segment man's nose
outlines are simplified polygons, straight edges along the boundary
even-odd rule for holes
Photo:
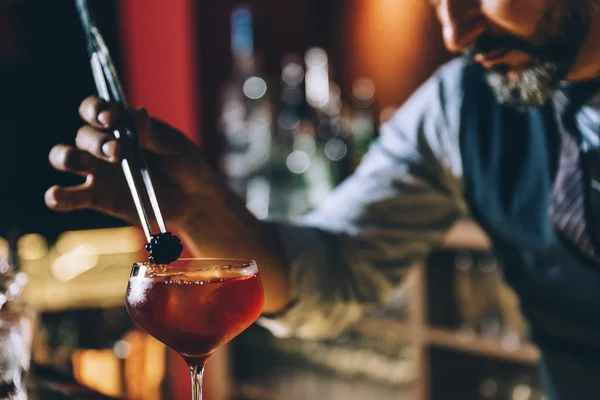
[[[483,16],[480,11],[478,0],[440,0],[436,2],[436,11],[441,24],[444,42],[448,50],[454,52],[459,52],[468,48],[485,29],[485,21]]]

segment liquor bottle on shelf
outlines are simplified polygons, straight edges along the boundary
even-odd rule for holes
[[[369,149],[370,145],[376,136],[376,125],[374,101],[375,99],[375,85],[371,80],[364,78],[356,80],[353,84],[352,89],[351,129],[353,146],[352,159],[352,169],[355,169]]]
[[[272,106],[269,94],[268,80],[261,73],[258,60],[254,50],[253,15],[248,6],[240,5],[234,8],[231,14],[232,75],[221,92],[219,125],[225,144],[224,153],[221,160],[221,168],[233,190],[242,197],[249,199],[249,191],[252,199],[248,205],[256,213],[263,216],[268,208],[261,199],[268,198],[268,179],[263,176],[268,162],[272,129]]]
[[[304,70],[301,59],[296,55],[287,55],[282,62],[279,106],[274,133],[272,140],[270,164],[271,190],[269,216],[280,217],[293,217],[306,213],[309,209],[303,174],[308,167],[307,153],[297,149],[296,137],[301,135],[301,122],[306,110],[303,87],[304,77]]]
[[[316,131],[316,148],[314,156],[315,166],[309,179],[312,185],[316,185],[320,190],[313,191],[311,202],[319,205],[325,196],[344,179],[350,174],[350,134],[343,123],[343,105],[340,87],[330,76],[329,60],[326,52],[320,48],[311,48],[305,53],[306,77],[305,83],[306,91],[306,100],[311,109]]]
[[[330,91],[329,60],[325,49],[314,47],[306,51],[304,59],[306,68],[305,83],[306,100],[309,106],[317,111],[325,109],[330,104]]]

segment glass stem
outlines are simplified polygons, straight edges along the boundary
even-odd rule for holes
[[[204,366],[202,365],[190,365],[190,371],[192,390],[192,400],[202,400],[202,385]]]

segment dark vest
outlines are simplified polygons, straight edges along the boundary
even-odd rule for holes
[[[474,217],[489,234],[503,266],[506,280],[520,296],[522,310],[531,325],[533,340],[542,348],[547,385],[553,393],[552,399],[600,399],[600,266],[573,248],[555,231],[548,214],[549,202],[556,170],[560,143],[554,112],[551,105],[541,109],[520,111],[499,104],[485,81],[483,70],[476,66],[467,66],[463,75],[464,101],[462,107],[460,141],[467,200]],[[589,381],[579,381],[574,370],[590,376]]]

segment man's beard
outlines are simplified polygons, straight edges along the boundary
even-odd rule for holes
[[[507,66],[500,66],[487,72],[487,80],[500,102],[520,108],[542,106],[554,95],[560,84],[573,67],[580,49],[589,31],[592,8],[591,0],[553,0],[550,4],[531,41],[527,41],[514,37],[503,37],[488,35],[483,35],[477,39],[473,47],[466,52],[466,56],[472,61],[477,54],[484,55],[494,50],[515,50],[524,52],[532,57],[532,61],[523,70],[516,72],[511,72]]]

